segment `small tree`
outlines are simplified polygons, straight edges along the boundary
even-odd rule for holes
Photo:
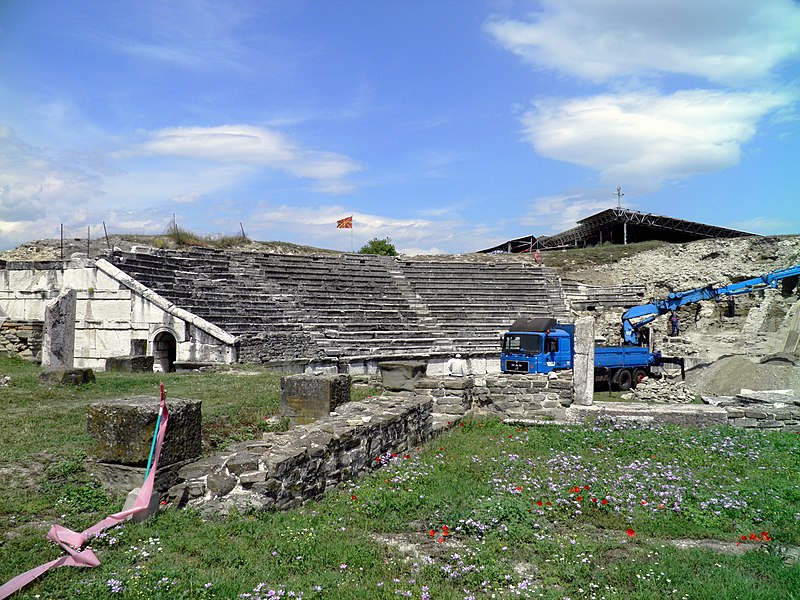
[[[397,256],[398,253],[395,247],[391,242],[391,239],[387,237],[382,239],[374,238],[368,241],[365,245],[360,248],[359,253],[364,254],[373,254],[385,256]]]

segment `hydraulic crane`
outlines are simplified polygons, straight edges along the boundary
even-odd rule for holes
[[[622,316],[624,344],[641,345],[639,332],[640,328],[651,322],[659,316],[675,310],[679,307],[705,300],[713,300],[717,301],[722,297],[731,297],[768,288],[776,288],[779,282],[787,278],[800,276],[800,263],[785,269],[773,271],[751,279],[725,286],[715,287],[711,285],[690,290],[670,293],[668,297],[628,309]]]

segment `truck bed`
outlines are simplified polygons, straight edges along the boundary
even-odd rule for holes
[[[645,368],[653,363],[652,355],[646,347],[630,346],[613,346],[605,347],[599,346],[595,348],[595,368],[634,368],[638,367]]]

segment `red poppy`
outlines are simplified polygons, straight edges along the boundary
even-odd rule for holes
[[[577,496],[576,499],[576,501],[580,502],[583,499],[582,496]]]
[[[764,541],[771,541],[772,539],[767,531],[763,531],[761,535],[761,539]]]
[[[442,537],[440,537],[437,541],[438,543],[442,543],[444,542],[444,538]]]
[[[748,539],[746,535],[742,535],[741,538],[743,541],[747,541],[747,539]]]
[[[590,486],[588,485],[584,485],[583,488],[585,490],[589,490],[590,488]]]
[[[537,501],[536,504],[541,507],[543,504],[543,502],[541,501]]]
[[[632,528],[628,528],[627,530],[626,528],[626,534],[630,537],[634,537],[635,533],[633,529]]]
[[[434,537],[436,533],[437,532],[433,529],[429,530],[429,535],[430,537]]]
[[[591,498],[591,502],[595,503],[597,502],[597,498],[593,498],[595,497]]]
[[[547,501],[546,504],[547,506],[551,506],[552,505],[550,501]]]
[[[750,534],[750,540],[758,540],[759,538],[759,536],[755,534]]]
[[[521,489],[521,486],[517,486],[516,489],[516,491],[521,491],[522,487]]]
[[[409,454],[407,454],[403,457],[406,459],[410,459],[411,458]]]
[[[356,501],[357,500],[357,496],[355,495],[351,495],[351,499],[352,501]]]
[[[603,505],[607,505],[608,504],[608,500],[604,498],[604,499],[601,500],[601,502]]]

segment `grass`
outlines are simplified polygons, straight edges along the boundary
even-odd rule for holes
[[[641,242],[624,245],[607,244],[583,248],[576,248],[565,250],[556,250],[548,251],[543,254],[544,264],[550,267],[561,268],[578,269],[601,264],[617,263],[620,259],[629,257],[641,252],[655,249],[663,246],[668,243],[651,239],[651,241]]]
[[[784,547],[800,544],[800,435],[729,429],[696,430],[657,425],[641,426],[603,421],[584,428],[549,426],[529,429],[507,426],[495,421],[471,421],[424,445],[384,459],[382,468],[300,509],[282,513],[264,512],[203,521],[195,511],[166,508],[148,522],[111,529],[91,543],[102,563],[94,570],[67,568],[51,571],[22,592],[21,598],[250,598],[289,597],[351,599],[404,597],[448,599],[507,597],[563,599],[590,598],[800,598],[800,564],[785,564]],[[43,388],[24,363],[0,360],[0,374],[11,373],[14,387],[1,390],[4,411],[19,402],[41,438],[40,449],[10,429],[24,425],[25,418],[16,415],[3,425],[1,469],[10,466],[9,455],[24,462],[45,450],[60,457],[36,485],[54,487],[43,494],[58,507],[35,512],[21,491],[6,486],[1,512],[0,582],[63,553],[42,538],[51,521],[79,531],[118,506],[98,493],[82,470],[84,404],[104,394],[138,393],[156,386],[157,377],[98,374],[97,386],[70,390]],[[249,434],[249,426],[274,408],[276,389],[264,390],[277,376],[263,371],[249,376],[234,372],[167,376],[165,383],[172,396],[204,396],[204,424],[226,422],[231,439]],[[64,403],[64,416],[57,422],[36,416]],[[679,549],[673,539],[695,538],[697,548]],[[715,543],[722,551],[703,549],[702,543]],[[15,399],[6,403],[7,389]],[[19,442],[25,449],[8,449]]]

